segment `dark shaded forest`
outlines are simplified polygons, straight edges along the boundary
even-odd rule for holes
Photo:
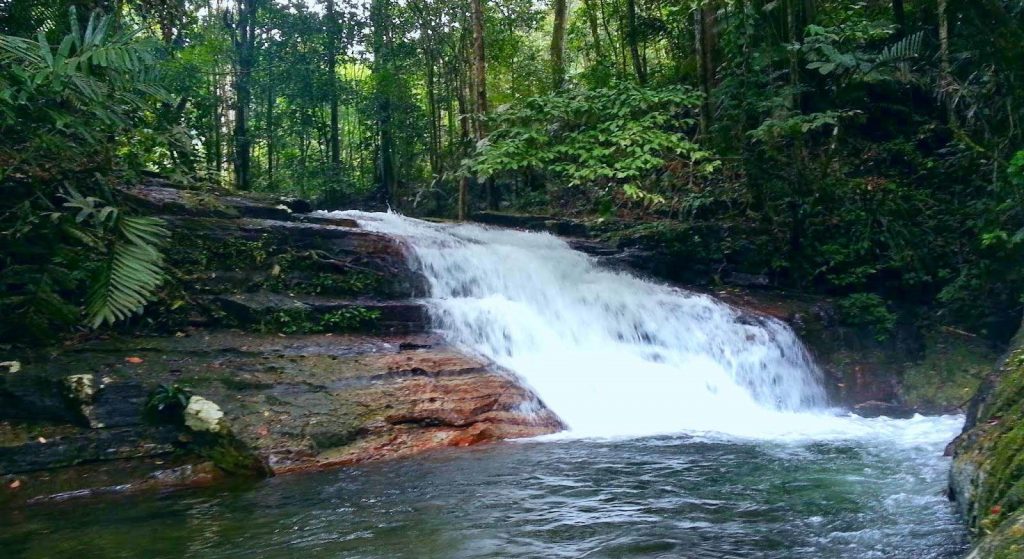
[[[870,327],[883,339],[902,321],[930,322],[1003,343],[1020,323],[1024,277],[1024,5],[1020,0],[544,0],[101,0],[79,1],[0,0],[0,340],[33,342],[131,319],[162,297],[173,274],[162,261],[169,226],[123,203],[117,189],[158,175],[196,193],[232,190],[314,199],[319,208],[391,208],[410,215],[465,219],[485,209],[583,219],[610,238],[641,239],[672,251],[714,283],[736,274],[755,276],[773,286],[837,296],[845,321]]]

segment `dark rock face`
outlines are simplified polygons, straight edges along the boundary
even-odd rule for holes
[[[977,547],[969,557],[973,559],[998,559],[1024,557],[1024,446],[1024,328],[1022,328],[1004,357],[971,404],[965,431],[951,446],[953,461],[950,478],[951,496],[970,527],[981,538]]]
[[[20,442],[10,440],[7,446],[0,446],[0,475],[20,473],[95,462],[167,455],[174,452],[178,434],[177,430],[169,427],[146,427],[142,428],[116,428],[65,430],[49,438],[41,436]]]
[[[24,359],[18,372],[0,370],[0,504],[216,483],[227,472],[272,475],[403,456],[442,446],[458,446],[552,433],[564,426],[517,377],[489,362],[461,353],[429,333],[430,317],[418,298],[426,295],[426,281],[408,265],[405,248],[391,237],[359,229],[356,222],[300,214],[312,208],[303,202],[186,192],[155,179],[125,192],[134,204],[164,218],[175,235],[167,254],[175,277],[167,299],[153,306],[133,334],[94,340]],[[186,387],[193,396],[180,421],[157,425],[146,406],[159,388]]]
[[[852,410],[856,414],[868,418],[887,417],[897,419],[906,419],[912,417],[916,411],[910,408],[889,402],[875,401],[869,401],[855,405]]]
[[[472,220],[481,223],[509,228],[549,232],[556,235],[568,237],[589,237],[589,229],[585,223],[576,220],[540,215],[523,215],[484,211],[472,214]]]

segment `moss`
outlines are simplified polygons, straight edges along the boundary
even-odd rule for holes
[[[999,527],[980,542],[975,552],[969,556],[973,559],[1018,559],[1024,556],[1024,512],[1020,512],[1007,518]]]
[[[211,461],[219,468],[229,474],[241,476],[266,476],[270,474],[269,467],[244,443],[232,435],[226,434],[195,433],[189,448],[197,454]]]
[[[282,268],[279,263],[276,272],[263,282],[262,287],[268,291],[301,294],[329,296],[368,296],[378,294],[383,283],[383,278],[379,275],[374,273],[358,271],[328,273],[324,272],[309,274],[296,273],[295,268]]]
[[[167,257],[172,266],[185,278],[192,277],[219,270],[248,270],[265,265],[275,254],[288,249],[282,249],[283,243],[269,235],[265,234],[253,239],[236,236],[225,238],[215,238],[194,230],[183,230],[176,233],[169,246]]]
[[[1020,552],[1024,547],[1024,338],[1019,337],[1000,368],[998,385],[982,406],[976,425],[957,449],[956,462],[972,464],[980,474],[973,479],[973,500],[970,504],[975,513],[975,528],[987,536],[980,545],[981,557],[1021,557]]]
[[[947,411],[963,407],[972,397],[998,357],[987,344],[963,338],[956,334],[934,331],[925,336],[925,351],[923,359],[906,368],[902,381],[902,394],[907,405],[920,409],[942,411]]]
[[[190,191],[182,191],[182,198],[184,203],[189,209],[196,210],[204,210],[204,213],[211,213],[231,217],[239,217],[238,211],[234,208],[224,204],[218,196],[206,192]]]
[[[362,331],[372,327],[379,319],[381,315],[380,311],[359,306],[353,306],[339,309],[320,314],[307,310],[285,310],[274,312],[258,324],[257,330],[266,333],[282,333],[286,334],[313,333],[336,333]]]

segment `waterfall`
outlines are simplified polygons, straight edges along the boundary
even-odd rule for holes
[[[436,328],[452,343],[485,356],[520,376],[566,424],[573,436],[630,436],[680,432],[716,432],[744,436],[773,436],[806,431],[811,427],[844,430],[829,411],[819,371],[790,327],[777,320],[745,314],[710,297],[639,279],[629,274],[601,268],[594,261],[551,234],[516,231],[469,224],[434,224],[393,214],[348,211],[330,215],[355,219],[364,228],[402,238],[410,249],[412,262],[430,282],[429,306]]]

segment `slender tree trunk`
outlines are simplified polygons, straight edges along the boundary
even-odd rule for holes
[[[440,141],[438,123],[439,120],[437,112],[435,88],[435,80],[434,57],[429,50],[424,53],[425,57],[426,75],[425,75],[428,111],[428,116],[430,128],[429,133],[429,160],[432,177],[437,177],[440,173],[439,165],[440,151]]]
[[[790,49],[789,57],[790,65],[789,72],[791,92],[791,101],[792,109],[797,113],[801,112],[801,84],[799,52],[795,49]],[[800,16],[796,1],[798,0],[788,0],[787,4],[788,34],[788,41],[792,44],[796,44],[802,40],[802,31],[800,23]]]
[[[326,14],[328,19],[327,24],[327,73],[330,110],[330,132],[329,136],[330,150],[331,177],[335,175],[340,164],[339,106],[336,81],[337,61],[337,36],[338,30],[334,0],[327,0]]]
[[[603,58],[597,10],[594,4],[594,0],[584,0],[584,8],[586,12],[589,28],[591,34],[593,45],[593,50],[595,58],[595,64],[600,65],[604,62]]]
[[[274,85],[272,69],[268,69],[266,117],[267,137],[266,141],[267,147],[267,184],[270,189],[274,189],[274,155],[275,151],[274,136],[274,117],[273,113],[276,100],[274,90]]]
[[[626,40],[629,50],[634,70],[639,84],[646,85],[647,77],[639,47],[639,34],[637,26],[637,19],[636,0],[626,0]]]
[[[901,38],[905,36],[907,31],[907,25],[904,0],[892,0],[892,6],[894,22],[897,27],[897,38]]]
[[[258,0],[240,0],[237,4],[237,22],[227,21],[236,53],[236,67],[234,83],[235,94],[234,157],[235,187],[244,190],[249,190],[251,186],[252,141],[248,125],[249,109],[252,97],[251,80],[255,57],[256,14],[258,7]]]
[[[379,142],[377,162],[382,198],[389,202],[394,194],[396,183],[394,164],[391,97],[392,75],[390,47],[387,27],[390,23],[390,0],[374,0],[371,6],[371,16],[374,63],[377,102],[377,121]]]
[[[473,64],[476,105],[476,129],[478,142],[484,139],[487,135],[485,118],[488,112],[488,106],[486,78],[485,32],[484,23],[483,0],[471,0],[471,14],[473,34]],[[489,209],[497,209],[498,201],[498,195],[493,179],[489,178],[486,182],[487,205]]]
[[[940,88],[946,107],[948,121],[951,126],[956,126],[955,108],[953,98],[954,93],[950,47],[950,32],[948,14],[948,0],[937,0],[938,32],[940,47]]]
[[[552,78],[552,88],[557,91],[563,87],[566,77],[565,52],[565,40],[568,22],[568,0],[553,0],[554,20],[550,51]]]
[[[715,45],[715,9],[710,0],[704,0],[699,3],[695,13],[695,45],[698,62],[698,77],[700,89],[703,95],[701,107],[700,124],[701,135],[707,135],[711,125],[711,99],[714,77],[714,65],[713,56]]]

